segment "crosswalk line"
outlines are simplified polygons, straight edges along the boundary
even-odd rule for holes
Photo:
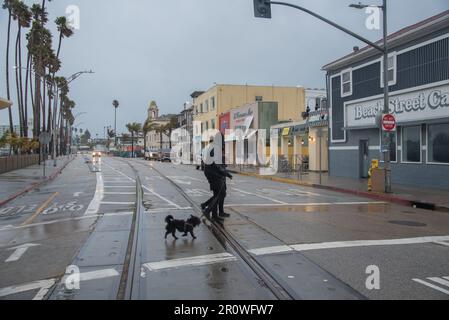
[[[415,279],[411,279],[414,281],[428,287],[443,293],[447,295],[449,295],[449,290],[445,289],[427,281],[420,279]],[[428,280],[433,281],[439,284],[443,284],[445,286],[449,287],[449,281],[447,281],[441,278],[437,277],[429,277]],[[442,278],[449,279],[449,277],[444,277]]]

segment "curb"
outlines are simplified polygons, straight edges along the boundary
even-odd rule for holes
[[[405,206],[435,211],[449,212],[449,208],[431,203],[410,200],[403,198],[391,195],[376,193],[365,191],[355,190],[317,184],[306,182],[299,181],[286,178],[275,177],[271,176],[263,176],[256,174],[252,173],[240,172],[233,170],[228,170],[232,173],[256,178],[266,180],[309,187],[325,190],[333,191],[362,197],[389,202]]]
[[[58,169],[49,176],[47,177],[43,180],[33,184],[29,187],[20,191],[4,200],[0,201],[0,207],[1,207],[19,197],[29,192],[46,183],[55,179],[70,162],[74,160],[74,158],[67,160],[59,169]]]

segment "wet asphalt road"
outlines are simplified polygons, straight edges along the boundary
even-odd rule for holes
[[[128,163],[133,165],[142,181],[146,211],[143,221],[139,299],[274,299],[273,294],[262,285],[252,270],[220,242],[204,223],[194,230],[198,239],[185,238],[164,240],[165,228],[164,218],[170,214],[181,220],[196,212],[170,182],[156,172],[152,166],[180,186],[193,201],[199,204],[211,195],[202,172],[193,167],[126,159],[103,158],[100,172],[92,172],[81,156],[70,164],[56,180],[0,209],[0,299],[116,299],[123,282],[123,272],[127,263],[127,253],[136,197],[135,173]],[[449,214],[413,209],[333,192],[237,176],[228,183],[227,212],[231,214],[224,226],[270,273],[298,299],[449,299]],[[379,289],[367,290],[367,270],[371,267],[379,271]],[[70,287],[74,278],[64,274],[69,265],[81,272],[79,289]]]

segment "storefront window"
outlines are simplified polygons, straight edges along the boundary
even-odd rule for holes
[[[402,132],[402,161],[405,162],[417,163],[421,162],[421,126],[412,126],[408,127],[403,127]]]
[[[449,122],[444,124],[436,124],[428,125],[428,162],[437,163],[444,163],[449,164]]]

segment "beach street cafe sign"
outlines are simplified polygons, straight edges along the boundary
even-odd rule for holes
[[[449,116],[449,85],[442,85],[444,86],[435,87],[428,89],[420,90],[394,96],[394,92],[390,97],[389,113],[394,115],[398,124],[416,121],[444,118]],[[351,128],[377,126],[377,116],[383,114],[383,97],[382,98],[355,103],[349,102],[346,106],[346,127]]]

